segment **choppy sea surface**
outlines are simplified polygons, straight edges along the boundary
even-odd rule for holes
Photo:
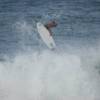
[[[0,100],[100,100],[100,0],[1,0],[0,3]],[[37,31],[36,27],[36,23],[39,22],[46,23],[51,20],[56,20],[58,27],[52,29],[54,39],[57,46],[56,50],[52,51],[48,49],[41,39]]]

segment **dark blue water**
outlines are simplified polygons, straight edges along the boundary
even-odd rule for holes
[[[1,94],[0,98],[3,100],[50,100],[64,100],[68,99],[75,100],[74,95],[77,100],[80,100],[80,97],[82,97],[82,100],[87,99],[96,100],[100,100],[100,91],[99,87],[100,79],[100,56],[100,14],[100,0],[1,0],[0,3],[0,80],[0,84]],[[39,36],[36,27],[36,23],[39,22],[46,23],[51,20],[56,20],[58,27],[52,29],[54,39],[56,43],[57,47],[57,51],[50,51],[43,42]]]
[[[20,47],[21,49],[22,44],[27,47],[27,46],[32,47],[36,46],[38,47],[40,43],[39,44],[37,33],[36,31],[34,32],[36,29],[35,24],[36,26],[36,22],[40,21],[44,23],[45,23],[50,20],[54,19],[57,21],[58,25],[59,26],[55,29],[54,30],[54,35],[56,39],[57,43],[59,42],[61,43],[57,45],[62,45],[63,41],[64,42],[66,46],[69,39],[70,40],[76,42],[74,41],[82,40],[83,44],[85,41],[87,44],[90,43],[92,45],[96,43],[99,38],[100,34],[99,36],[100,28],[99,29],[100,24],[100,17],[99,19],[100,13],[100,2],[95,0],[76,0],[78,1],[70,0],[62,0],[64,1],[57,0],[59,1],[45,0],[40,1],[32,0],[19,0],[15,1],[9,0],[4,0],[0,1],[0,53],[9,53],[16,52]]]

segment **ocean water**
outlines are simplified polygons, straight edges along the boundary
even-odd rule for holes
[[[100,100],[100,1],[98,0],[1,0],[0,3],[0,100]],[[57,47],[55,51],[49,50],[40,38],[36,28],[36,23],[39,22],[46,23],[51,20],[56,20],[58,27],[52,29],[54,39],[56,43]]]

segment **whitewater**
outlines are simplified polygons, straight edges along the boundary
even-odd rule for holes
[[[100,27],[100,3],[98,0],[92,1],[94,0],[80,0],[82,1],[76,0],[77,1],[71,0],[64,0],[60,1],[54,0],[56,1],[50,0],[46,1],[46,0],[41,1],[31,0],[21,0],[15,1],[9,0],[0,1],[0,100],[99,100],[100,98],[100,42],[100,38],[99,34],[100,30],[99,25]],[[58,22],[58,26],[52,30],[54,39],[57,47],[54,51],[49,50],[43,42],[40,37],[37,31],[36,24],[39,21],[44,24],[53,19]]]

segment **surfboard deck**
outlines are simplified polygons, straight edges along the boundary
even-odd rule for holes
[[[48,48],[53,49],[56,47],[55,41],[54,40],[52,36],[51,34],[50,36],[50,32],[48,30],[42,23],[38,22],[37,24],[37,28],[38,32],[39,33],[41,38],[47,46]]]

